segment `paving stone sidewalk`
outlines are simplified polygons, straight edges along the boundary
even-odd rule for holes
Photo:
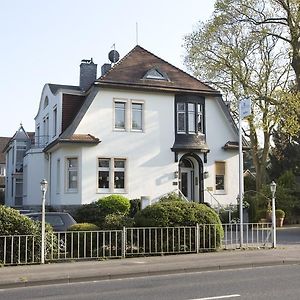
[[[283,246],[279,246],[275,249],[237,250],[228,250],[212,253],[207,253],[163,256],[116,259],[97,261],[84,261],[56,263],[41,265],[12,266],[0,268],[0,289],[6,288],[19,287],[47,284],[68,283],[84,281],[113,279],[155,275],[162,274],[169,274],[206,271],[238,268],[290,264],[300,264],[300,245],[287,245]]]

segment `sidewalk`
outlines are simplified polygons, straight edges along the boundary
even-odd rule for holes
[[[55,263],[43,265],[20,266],[6,267],[0,268],[0,289],[15,287],[21,287],[47,284],[68,283],[84,281],[102,280],[155,275],[206,271],[238,268],[290,264],[300,264],[300,246],[278,246],[278,249],[244,250],[225,250],[220,252],[180,255],[118,259],[107,260],[103,261],[88,261],[61,263]]]

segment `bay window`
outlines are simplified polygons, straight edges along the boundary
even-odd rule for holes
[[[204,133],[204,125],[203,108],[203,104],[198,103],[194,102],[177,102],[176,109],[177,129],[177,133],[180,134],[189,134]]]

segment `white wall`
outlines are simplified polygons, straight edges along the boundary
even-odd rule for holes
[[[174,140],[174,95],[128,91],[102,90],[96,97],[90,107],[77,129],[75,133],[80,133],[84,134],[89,133],[100,139],[101,143],[97,146],[83,148],[82,157],[82,203],[88,203],[106,195],[97,192],[97,158],[126,158],[127,162],[127,169],[126,173],[129,184],[127,191],[124,195],[131,199],[138,198],[142,196],[149,196],[154,199],[176,188],[172,183],[174,180],[174,173],[177,169],[177,163],[174,162],[174,153],[169,149],[173,146]],[[139,100],[144,101],[144,128],[143,132],[122,132],[114,131],[113,125],[114,115],[113,104],[114,98],[119,98],[131,100]]]
[[[207,143],[210,149],[210,151],[207,156],[208,159],[205,165],[209,173],[209,177],[204,182],[204,189],[213,187],[213,196],[222,204],[229,204],[231,203],[236,204],[239,184],[238,185],[239,164],[238,151],[234,150],[224,150],[222,147],[229,141],[237,141],[238,139],[236,132],[228,122],[224,113],[217,101],[212,98],[206,98],[205,108],[206,110],[206,131]],[[225,161],[226,167],[225,174],[225,193],[221,195],[215,194],[215,161]],[[210,193],[205,192],[205,201],[215,203],[209,194]]]
[[[27,184],[27,187],[22,187],[26,194],[27,195],[23,195],[23,206],[30,206],[41,205],[42,193],[41,195],[40,183],[44,178],[48,181],[48,161],[45,154],[41,151],[36,149],[28,151],[24,159],[24,164],[26,172],[23,175],[23,183]],[[46,204],[48,204],[48,194],[46,194],[46,200],[47,198]]]

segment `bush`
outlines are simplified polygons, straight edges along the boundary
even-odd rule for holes
[[[275,212],[276,217],[279,218],[284,218],[285,216],[285,212],[284,211],[280,209],[276,209]]]
[[[13,239],[10,237],[6,237],[6,263],[15,263],[19,260],[18,251],[20,248],[20,260],[27,258],[28,262],[34,261],[36,262],[40,260],[41,246],[41,222],[32,220],[25,216],[20,214],[17,210],[4,206],[0,205],[0,235],[8,236],[17,235],[24,235],[18,239]],[[46,238],[45,242],[46,250],[46,257],[50,250],[55,252],[57,249],[57,240],[53,234],[52,226],[46,223]],[[3,261],[4,255],[4,239],[0,238],[0,261]],[[13,242],[13,254],[11,251],[12,247],[11,246]],[[27,235],[27,238],[24,236]]]
[[[101,214],[104,215],[112,214],[117,213],[126,215],[129,213],[130,207],[130,200],[125,197],[121,195],[112,195],[102,198],[100,198],[96,203],[100,208]]]
[[[132,218],[128,217],[127,215],[119,214],[113,213],[115,214],[110,214],[106,215],[103,223],[102,226],[103,229],[111,230],[120,229],[124,227],[132,227],[134,222]]]
[[[92,204],[85,204],[79,207],[76,211],[74,216],[76,220],[80,223],[89,223],[98,224],[101,219],[103,218],[99,205],[95,203],[90,203]]]
[[[174,193],[171,193],[167,194],[167,195],[160,198],[159,202],[167,202],[172,201],[170,202],[177,201],[186,201],[182,199],[178,194]]]
[[[68,231],[95,231],[99,230],[99,227],[97,225],[90,223],[79,223],[71,225],[68,229]]]
[[[93,203],[84,205],[78,208],[75,213],[75,218],[78,222],[83,223],[91,223],[96,225],[102,229],[112,226],[114,223],[105,218],[108,215],[114,214],[126,216],[130,213],[130,200],[120,195],[111,195],[100,199]],[[116,224],[119,224],[119,221],[116,221]],[[123,224],[123,220],[122,222],[120,224]]]
[[[216,224],[216,235],[215,237],[213,226],[211,228],[211,241],[215,241],[218,248],[221,243],[221,239],[223,235],[223,231],[220,220],[218,216],[215,211],[203,204],[192,202],[188,202],[180,200],[176,200],[166,201],[164,200],[157,203],[147,207],[138,213],[135,217],[135,223],[137,227],[167,227],[190,226],[194,226],[198,223],[199,224]]]
[[[129,215],[132,219],[136,214],[137,212],[141,210],[141,199],[133,199],[131,200],[130,201],[130,208]]]

